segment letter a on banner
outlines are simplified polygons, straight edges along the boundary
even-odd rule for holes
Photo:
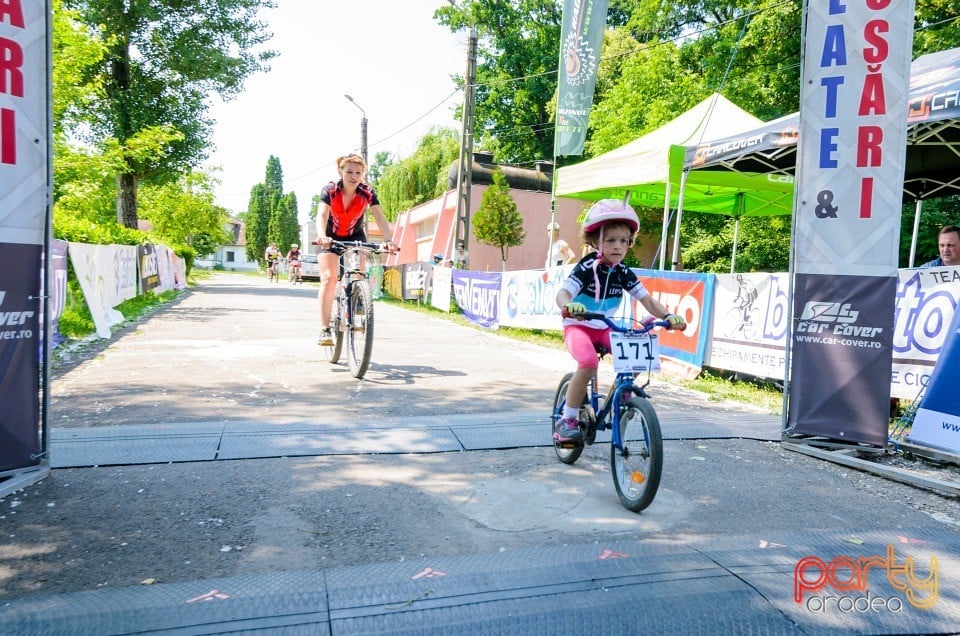
[[[555,132],[555,156],[569,156],[582,154],[593,96],[605,28],[608,0],[565,0],[563,7],[559,69],[558,74],[558,99]]]
[[[910,0],[899,2],[804,2],[805,24],[795,207],[793,334],[788,433],[821,436],[853,443],[885,445],[887,437],[900,219],[906,147],[907,110],[914,3]]]

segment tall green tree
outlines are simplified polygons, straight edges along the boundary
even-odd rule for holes
[[[297,201],[296,194],[291,192],[281,196],[274,207],[271,215],[268,236],[269,240],[276,243],[284,253],[290,248],[291,244],[300,242],[300,228],[298,216]]]
[[[210,175],[198,171],[184,176],[177,180],[160,184],[142,186],[140,200],[140,217],[151,222],[153,236],[157,240],[174,245],[189,245],[195,248],[198,255],[204,256],[211,245],[214,249],[230,240],[225,228],[228,217],[225,209],[215,204],[213,190],[215,182]],[[198,235],[206,236],[201,248],[195,239]]]
[[[562,4],[556,0],[465,0],[457,6],[443,6],[435,12],[435,19],[455,32],[475,27],[478,37],[475,121],[475,138],[507,162],[526,162],[553,157],[553,126],[550,105],[556,88]],[[462,85],[465,79],[461,76],[458,81]]]
[[[283,173],[280,161],[276,156],[270,155],[266,163],[264,181],[256,185],[252,188],[247,210],[241,217],[246,224],[247,254],[248,259],[261,259],[270,242],[276,242],[280,231],[276,229],[271,238],[271,221],[283,195]]]
[[[522,245],[525,239],[525,231],[523,227],[523,219],[518,210],[516,203],[510,195],[505,177],[499,167],[494,172],[491,185],[484,191],[480,206],[473,216],[473,224],[474,234],[479,242],[498,247],[501,253],[502,267],[505,272],[509,248]]]
[[[111,139],[116,140],[125,166],[117,179],[117,216],[122,225],[133,228],[138,224],[137,189],[139,182],[171,180],[197,166],[207,155],[212,124],[207,114],[209,93],[216,93],[226,100],[238,94],[247,76],[264,68],[275,53],[257,49],[271,37],[265,25],[256,18],[260,9],[275,6],[271,0],[76,0],[63,0],[66,8],[75,10],[77,15],[105,46],[103,62],[90,70],[104,90],[91,102],[87,120],[92,144],[102,144]],[[145,153],[137,150],[144,130],[165,136],[162,153]]]

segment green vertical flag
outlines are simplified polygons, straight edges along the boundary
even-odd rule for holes
[[[564,0],[558,79],[558,100],[555,133],[555,156],[578,155],[582,153],[593,95],[605,27],[608,0]]]

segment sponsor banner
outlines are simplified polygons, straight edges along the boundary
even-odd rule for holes
[[[768,378],[782,379],[784,375],[786,336],[789,319],[787,311],[789,276],[783,273],[717,274],[712,314],[710,343],[704,363],[708,366]]]
[[[0,11],[0,233],[5,243],[22,243],[40,245],[44,243],[48,189],[48,137],[47,107],[48,101],[47,63],[47,5],[43,2],[3,2]],[[37,269],[31,268],[24,271],[31,277]]]
[[[562,14],[561,39],[558,79],[558,95],[554,156],[569,156],[582,154],[590,111],[592,103],[605,28],[608,0],[564,0]]]
[[[647,291],[670,311],[683,317],[689,326],[683,332],[662,330],[658,332],[662,354],[680,363],[680,368],[669,365],[673,371],[695,376],[702,369],[707,348],[709,333],[709,309],[713,301],[715,275],[684,272],[670,272],[658,270],[634,269]],[[637,302],[631,307],[630,316],[644,317],[647,313]]]
[[[476,272],[467,270],[453,270],[452,275],[452,284],[453,294],[462,314],[471,322],[485,328],[497,328],[500,311],[500,298],[502,277],[501,273]]]
[[[43,247],[39,245],[6,243],[0,243],[0,471],[39,464],[40,439],[39,432],[39,357],[41,328],[40,317],[40,271]]]
[[[556,303],[556,296],[574,266],[568,265],[546,269],[511,271],[503,272],[503,295],[499,319],[499,323],[504,326],[532,329],[561,330],[562,324],[561,312]]]
[[[58,331],[59,321],[66,303],[67,293],[67,258],[68,242],[54,238],[51,243],[51,259],[49,276],[51,285],[49,306],[51,310],[50,323],[50,344],[52,350],[66,339]],[[41,301],[39,325],[43,325],[43,305]],[[41,272],[41,287],[43,282]]]
[[[896,279],[892,277],[866,277],[799,274],[795,278],[794,300],[793,360],[788,431],[793,434],[822,436],[854,443],[864,443],[882,446],[886,444],[889,413],[889,388],[893,334],[893,312],[888,310],[896,290]]]
[[[383,278],[383,288],[385,293],[392,298],[399,299],[403,299],[402,286],[402,266],[390,266],[384,269]]]
[[[895,276],[898,261],[901,207],[906,149],[907,108],[914,7],[913,0],[857,3],[805,1],[805,25],[795,206],[796,240],[794,272],[802,274],[841,274],[851,276]]]
[[[436,266],[433,271],[432,278],[432,290],[430,300],[432,306],[444,312],[449,312],[451,304],[452,274],[453,270],[451,268],[442,266]]]
[[[891,397],[915,399],[928,380],[941,353],[953,318],[960,301],[960,267],[939,267],[941,268],[907,269],[900,271],[896,302],[891,385]]]
[[[428,262],[414,262],[402,265],[402,298],[405,300],[420,300],[425,298],[429,283],[429,279],[433,264]]]
[[[138,246],[137,251],[139,267],[140,293],[145,293],[157,287],[160,283],[158,262],[154,245],[150,243],[146,243]]]
[[[948,331],[945,344],[931,376],[925,393],[920,403],[908,438],[911,442],[923,444],[960,454],[960,402],[957,398],[957,379],[960,375],[960,312],[955,312]]]
[[[115,269],[118,263],[129,262],[117,256],[119,252],[137,249],[131,246],[95,245],[76,243],[70,243],[68,252],[94,323],[97,335],[102,338],[109,338],[111,334],[111,327],[122,322],[124,318],[121,313],[113,308],[126,298],[118,298],[125,292],[120,289],[120,278]]]

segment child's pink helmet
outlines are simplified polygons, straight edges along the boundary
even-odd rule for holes
[[[629,204],[617,199],[605,199],[595,202],[587,213],[583,223],[583,231],[590,232],[608,223],[615,221],[624,222],[629,225],[632,233],[636,233],[639,228],[639,220],[636,213]]]

